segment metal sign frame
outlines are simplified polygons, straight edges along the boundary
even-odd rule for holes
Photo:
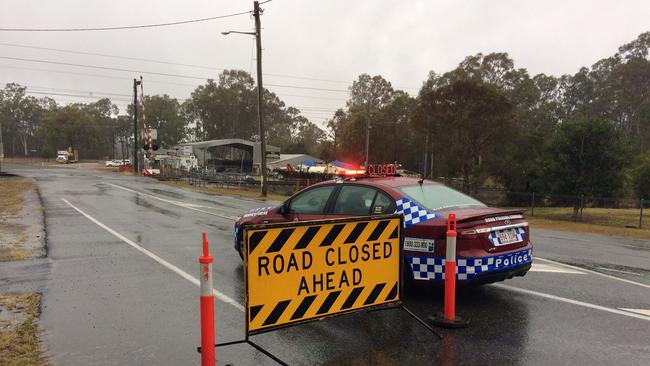
[[[247,338],[251,335],[263,333],[281,328],[285,328],[310,322],[356,312],[363,311],[401,307],[403,296],[404,281],[402,277],[403,263],[404,220],[402,214],[390,214],[388,215],[362,216],[350,218],[318,220],[294,222],[262,224],[248,226],[244,228],[243,237],[244,263],[245,299],[245,334]],[[249,302],[250,297],[249,288],[248,266],[249,258],[249,239],[248,231],[253,230],[283,228],[289,228],[301,226],[308,226],[330,224],[362,222],[367,221],[379,221],[388,219],[392,220],[399,219],[398,232],[398,249],[396,253],[398,261],[398,271],[396,275],[398,282],[398,291],[396,300],[386,301],[379,304],[368,305],[328,314],[322,316],[299,320],[288,323],[265,327],[266,328],[251,331],[249,328],[250,317]]]

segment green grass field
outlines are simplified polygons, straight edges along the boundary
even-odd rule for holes
[[[530,215],[530,210],[527,210],[528,221],[530,222],[532,227],[547,228],[552,229],[595,233],[609,235],[624,236],[645,239],[650,239],[650,221],[644,211],[644,220],[642,229],[638,229],[639,221],[639,209],[633,209],[584,208],[582,218],[575,222],[572,217],[573,207],[536,207],[534,211],[534,216]]]

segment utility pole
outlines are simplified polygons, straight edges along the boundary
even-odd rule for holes
[[[4,158],[4,151],[2,135],[2,130],[1,119],[0,122],[0,175],[2,172],[2,162]]]
[[[369,149],[370,127],[370,99],[368,95],[367,107],[366,124],[366,128],[365,149],[365,153],[364,168],[367,169],[369,161]]]
[[[111,142],[112,150],[112,160],[114,160],[116,159],[115,154],[116,136],[116,126],[117,125],[113,124],[112,129],[112,138]]]
[[[137,175],[139,173],[138,154],[138,128],[137,117],[138,113],[137,108],[138,108],[137,97],[137,86],[141,83],[135,77],[133,80],[133,89],[134,97],[133,102],[134,112],[133,137],[134,135],[133,152],[133,161],[134,171]]]
[[[263,93],[262,70],[262,56],[261,37],[260,10],[258,1],[254,1],[255,34],[256,40],[257,81],[258,87],[258,109],[259,129],[261,149],[261,197],[267,197],[266,163],[266,152],[265,131],[263,117]]]
[[[220,32],[224,35],[228,35],[232,33],[250,35],[255,36],[256,40],[257,79],[258,99],[258,108],[259,130],[261,153],[260,169],[261,183],[261,197],[267,197],[266,152],[266,145],[265,130],[263,116],[263,94],[262,69],[262,57],[261,34],[260,16],[262,12],[258,1],[254,1],[254,10],[253,14],[255,19],[255,32],[231,31]]]

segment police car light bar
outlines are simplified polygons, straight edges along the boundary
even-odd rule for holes
[[[397,166],[394,164],[374,164],[368,166],[367,169],[345,169],[338,174],[341,176],[349,177],[372,176],[397,176]]]
[[[343,171],[341,175],[346,176],[360,176],[365,175],[366,171],[364,170],[353,170],[347,169]]]

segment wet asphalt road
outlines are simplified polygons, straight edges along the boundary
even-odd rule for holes
[[[47,353],[54,365],[195,365],[201,363],[196,348],[199,344],[198,286],[129,245],[123,238],[149,251],[180,270],[197,278],[201,231],[207,231],[214,258],[214,288],[229,302],[216,301],[217,342],[234,341],[244,337],[242,263],[232,246],[232,218],[239,213],[268,203],[248,199],[181,190],[146,179],[78,169],[74,166],[46,167],[6,166],[15,173],[35,178],[45,203],[48,258],[0,264],[0,291],[33,290],[43,293],[41,322]],[[439,330],[445,339],[440,340],[402,310],[387,310],[340,316],[255,336],[254,341],[291,365],[364,365],[499,364],[554,365],[559,364],[650,365],[650,317],[637,312],[650,311],[650,241],[532,229],[537,261],[528,276],[474,289],[463,289],[458,296],[458,313],[472,321],[466,330]],[[269,358],[245,344],[216,349],[219,364],[252,365],[274,365]],[[440,291],[423,290],[408,296],[404,304],[424,319],[443,307]],[[94,219],[95,223],[74,209],[72,205]],[[554,261],[577,266],[567,267]]]

